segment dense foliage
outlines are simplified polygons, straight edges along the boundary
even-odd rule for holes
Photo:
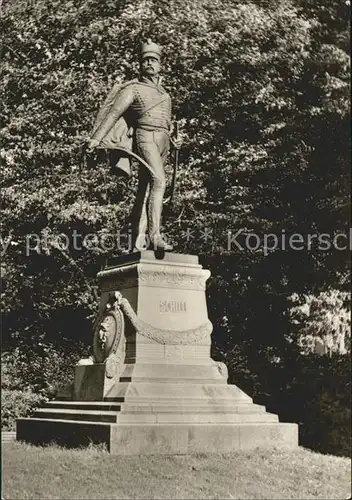
[[[280,391],[286,391],[303,374],[307,361],[298,339],[313,332],[323,343],[333,337],[326,334],[326,317],[323,312],[293,320],[292,308],[314,303],[324,310],[324,294],[339,296],[348,292],[348,247],[341,251],[332,245],[320,246],[308,236],[325,234],[345,247],[348,226],[349,46],[347,1],[337,0],[234,1],[230,0],[21,0],[6,3],[1,23],[3,33],[1,78],[3,83],[2,133],[2,220],[3,341],[6,348],[36,353],[45,362],[59,346],[69,352],[80,340],[89,346],[91,339],[91,321],[97,310],[96,274],[111,251],[118,253],[125,249],[103,250],[101,243],[104,235],[128,231],[128,217],[136,188],[136,175],[128,182],[111,174],[104,160],[95,166],[82,162],[81,147],[90,130],[97,109],[115,80],[135,77],[138,70],[137,55],[140,41],[148,36],[163,45],[165,85],[173,96],[174,118],[180,120],[185,141],[181,154],[177,193],[174,207],[165,206],[164,228],[179,252],[197,253],[212,273],[208,288],[209,315],[214,325],[214,355],[226,359],[234,381],[269,402],[278,400],[277,376],[282,375]],[[347,368],[343,363],[324,371],[324,378],[345,376]],[[300,418],[309,432],[312,417],[302,398]],[[286,241],[295,233],[302,235],[303,250],[291,249]],[[346,297],[342,306],[338,300],[329,312],[336,318],[349,308]],[[327,439],[319,450],[340,452]],[[326,351],[338,353],[340,340]],[[323,389],[317,391],[316,398],[325,402]],[[313,355],[311,369],[320,370]],[[236,245],[232,236],[240,230]],[[49,354],[41,346],[51,345]]]
[[[19,418],[24,418],[31,415],[34,409],[40,406],[45,400],[45,398],[31,389],[23,390],[12,390],[2,389],[1,419],[1,428],[5,431],[14,431],[16,428],[16,420]]]

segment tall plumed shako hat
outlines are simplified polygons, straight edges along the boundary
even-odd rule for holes
[[[157,57],[160,61],[161,57],[161,47],[155,43],[150,40],[152,39],[148,39],[146,42],[142,43],[141,50],[141,58],[142,60],[147,57],[150,56]]]

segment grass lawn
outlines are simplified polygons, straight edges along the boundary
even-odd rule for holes
[[[76,450],[70,450],[52,446],[42,448],[15,442],[3,444],[2,477],[4,500],[48,499],[240,499],[349,499],[351,486],[350,475],[351,463],[349,459],[318,454],[299,447],[296,451],[260,450],[227,454],[180,456],[148,456],[124,457],[111,455],[99,447]]]

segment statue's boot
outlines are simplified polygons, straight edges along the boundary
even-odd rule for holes
[[[132,213],[132,225],[133,251],[141,251],[147,249],[148,245],[147,236],[147,229],[148,225],[147,210],[146,206],[149,192],[148,179],[148,173],[143,169],[140,173],[138,191]]]
[[[172,251],[174,247],[163,240],[161,234],[155,234],[151,239],[149,248],[155,250]]]
[[[140,251],[144,250],[148,248],[147,236],[146,233],[139,233],[137,237],[135,238],[133,251]]]
[[[170,251],[174,248],[163,239],[160,233],[161,216],[162,212],[163,201],[163,197],[165,189],[165,185],[158,182],[155,182],[150,191],[148,207],[149,230],[150,244],[149,249],[159,250]]]

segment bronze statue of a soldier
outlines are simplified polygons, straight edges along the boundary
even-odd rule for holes
[[[140,164],[138,189],[132,213],[132,231],[135,250],[144,249],[149,236],[150,248],[169,250],[173,248],[163,240],[160,231],[163,200],[165,189],[165,174],[164,167],[169,152],[171,125],[171,101],[170,97],[161,85],[160,71],[161,67],[161,47],[149,40],[141,45],[140,78],[126,82],[122,84],[117,83],[110,92],[96,119],[88,146],[88,152],[97,147],[116,151],[116,166],[128,174],[130,173],[129,157],[137,158]],[[182,141],[179,137],[172,141],[176,148],[180,147]]]

